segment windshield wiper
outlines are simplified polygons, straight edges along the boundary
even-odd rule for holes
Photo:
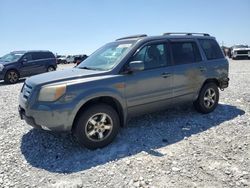
[[[92,70],[97,70],[104,71],[104,69],[98,68],[89,67],[83,66],[85,67],[77,67],[81,69]]]
[[[92,68],[88,67],[84,66],[86,67],[77,67],[81,69],[94,70]]]

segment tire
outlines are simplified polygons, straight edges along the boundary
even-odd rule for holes
[[[76,120],[73,131],[73,134],[77,139],[79,143],[87,148],[92,150],[105,147],[113,141],[117,135],[119,131],[120,125],[119,117],[117,113],[111,106],[104,104],[96,104],[98,105],[91,106],[82,112],[77,120]]]
[[[216,84],[212,82],[213,83],[208,83],[203,86],[199,94],[198,99],[194,102],[194,106],[197,111],[201,113],[206,114],[212,112],[217,107],[219,99],[219,92],[218,88]]]
[[[18,82],[19,80],[19,76],[20,78],[19,73],[19,72],[15,70],[10,70],[6,72],[5,77],[4,79],[5,83],[10,84],[14,84]]]
[[[55,71],[55,68],[52,66],[50,66],[47,68],[47,72],[50,72]]]

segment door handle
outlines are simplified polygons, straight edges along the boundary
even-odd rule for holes
[[[199,70],[202,72],[205,72],[206,70],[206,68],[202,66],[200,68],[199,66]]]
[[[171,76],[173,74],[165,72],[160,75],[164,78],[167,78]]]

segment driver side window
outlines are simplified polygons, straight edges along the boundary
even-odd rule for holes
[[[22,59],[26,59],[27,61],[28,62],[32,60],[32,58],[31,54],[25,54]]]
[[[142,61],[144,62],[145,70],[153,69],[156,68],[165,67],[167,64],[166,52],[166,48],[165,44],[151,44],[153,45],[148,45],[144,47],[137,53],[136,53],[132,59],[132,61]]]

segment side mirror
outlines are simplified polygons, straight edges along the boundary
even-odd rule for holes
[[[28,61],[28,59],[26,58],[24,58],[20,61],[23,63],[27,63]]]
[[[129,71],[132,72],[143,71],[144,69],[144,62],[142,61],[133,61],[129,63]]]

